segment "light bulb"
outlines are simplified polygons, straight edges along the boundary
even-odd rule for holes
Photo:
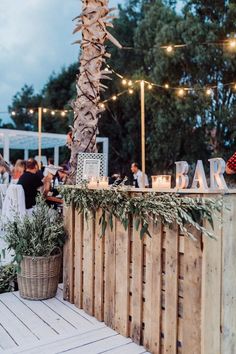
[[[51,111],[51,115],[54,116],[55,115],[55,111]]]
[[[62,115],[64,117],[66,114],[65,110],[64,112],[63,110],[61,113],[61,117]]]
[[[185,94],[185,90],[181,88],[181,89],[178,90],[177,93],[179,97],[183,97]]]
[[[234,39],[233,39],[229,41],[229,45],[231,49],[236,49],[236,40]]]
[[[35,113],[34,112],[33,109],[30,109],[29,112],[31,114]]]
[[[174,47],[170,45],[166,47],[166,52],[168,53],[172,53],[174,48],[172,48]]]
[[[104,103],[100,103],[99,105],[101,109],[104,109],[105,108],[105,104]]]
[[[11,113],[12,116],[15,116],[16,114],[15,110],[14,112],[13,110]]]
[[[149,91],[150,90],[151,90],[153,86],[150,84],[148,86]]]
[[[126,79],[122,79],[122,83],[123,85],[127,85],[127,80]]]
[[[134,90],[133,89],[129,89],[128,93],[129,91],[129,94],[133,94]]]
[[[43,110],[43,113],[47,113],[47,109],[45,107]]]
[[[128,86],[132,86],[132,81],[130,80],[129,79]]]
[[[211,96],[212,92],[212,90],[208,88],[206,91],[206,95],[209,96]]]
[[[169,89],[169,84],[166,84],[164,85],[165,89]]]
[[[109,71],[108,67],[107,67],[104,69],[107,73]]]
[[[113,97],[112,95],[112,100],[115,101],[117,100],[117,96],[115,94]]]

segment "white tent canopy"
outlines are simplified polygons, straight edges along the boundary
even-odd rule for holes
[[[10,149],[24,150],[24,157],[26,160],[29,156],[29,150],[38,150],[38,133],[36,132],[16,130],[6,129],[0,129],[0,149],[3,149],[3,156],[5,160],[9,162],[10,154]],[[59,147],[65,146],[66,142],[66,135],[62,134],[42,133],[42,149],[54,148],[54,162],[57,166],[59,163]],[[108,160],[108,138],[101,137],[97,137],[97,143],[102,143],[103,146],[102,150],[107,156],[107,162]]]

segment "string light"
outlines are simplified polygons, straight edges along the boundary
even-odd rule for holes
[[[12,111],[11,114],[12,116],[16,116],[16,112],[14,111]]]
[[[152,84],[148,84],[148,88],[150,91],[153,87]]]
[[[124,79],[123,78],[122,83],[124,86],[127,85],[127,81],[128,80]]]
[[[117,100],[117,96],[115,95],[113,95],[112,98],[113,101],[116,101]]]
[[[177,90],[177,94],[179,97],[183,97],[185,94],[185,90],[182,88],[181,88]]]
[[[206,94],[207,96],[211,96],[213,92],[212,93],[212,89],[208,88],[207,90],[206,88]]]
[[[55,116],[55,111],[51,111],[51,115],[54,116]]]
[[[169,89],[169,84],[166,83],[164,86],[165,89]]]
[[[66,116],[66,112],[64,111],[62,111],[61,114],[61,116],[64,116],[62,117]]]
[[[134,90],[132,89],[130,89],[128,90],[129,94],[133,94]]]
[[[231,39],[229,42],[229,47],[232,49],[236,49],[236,40],[235,39]]]
[[[33,114],[34,112],[33,108],[32,110],[31,108],[29,111],[30,114]]]
[[[105,108],[105,104],[104,103],[100,103],[99,105],[101,109],[104,109]]]
[[[128,86],[132,86],[133,84],[131,80],[130,81],[129,79]]]
[[[170,45],[166,47],[166,52],[168,53],[172,53],[174,49],[174,47]]]
[[[47,113],[47,109],[45,107],[43,110],[43,113]]]

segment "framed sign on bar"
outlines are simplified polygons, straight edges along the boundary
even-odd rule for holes
[[[79,153],[78,155],[77,174],[76,183],[79,184],[84,180],[88,180],[92,178],[93,177],[98,178],[104,176],[106,176],[106,158],[107,160],[106,154],[100,153]]]

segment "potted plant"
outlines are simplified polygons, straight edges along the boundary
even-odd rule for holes
[[[61,266],[62,254],[62,249],[65,239],[65,234],[62,217],[54,210],[49,207],[41,197],[39,197],[31,215],[26,215],[22,218],[16,215],[12,221],[9,220],[5,226],[5,240],[9,249],[13,250],[15,254],[15,260],[17,264],[17,277],[20,294],[23,298],[34,300],[40,300],[50,298],[55,296],[57,290]]]

